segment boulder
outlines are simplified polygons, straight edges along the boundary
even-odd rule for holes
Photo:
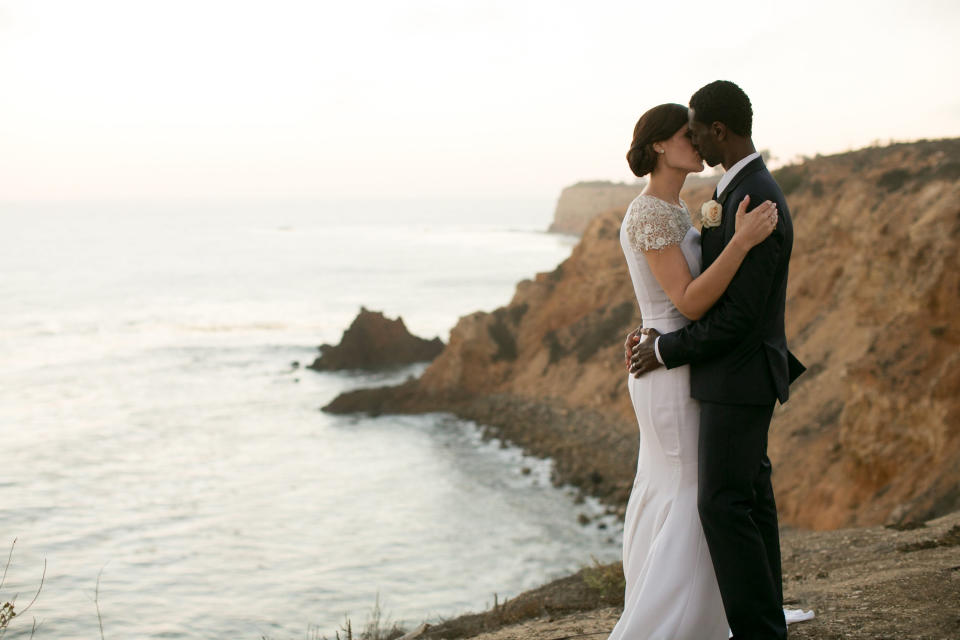
[[[344,333],[338,345],[323,344],[319,347],[320,355],[308,368],[319,371],[331,371],[349,369],[374,370],[433,360],[442,350],[445,344],[438,338],[428,340],[412,335],[407,329],[401,317],[389,319],[381,312],[368,310],[362,306],[360,312]]]

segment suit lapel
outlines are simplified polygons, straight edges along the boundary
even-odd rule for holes
[[[713,228],[702,228],[701,233],[701,247],[702,269],[707,269],[722,251],[735,229],[735,219],[738,202],[727,203],[728,197],[746,178],[764,168],[763,158],[757,158],[742,168],[720,194],[714,189],[713,199],[721,204],[723,211],[723,216],[720,226]]]
[[[745,166],[735,175],[733,179],[724,189],[723,193],[719,194],[718,202],[726,208],[725,206],[728,195],[734,191],[739,184],[748,177],[764,168],[764,164],[762,158],[756,158]]]
[[[728,199],[729,194],[733,193],[748,177],[757,173],[765,168],[762,158],[756,158],[741,169],[734,177],[719,196],[723,209],[723,218],[721,226],[723,239],[721,244],[725,247],[734,234],[736,225],[735,220],[740,198],[738,200]],[[751,202],[751,208],[756,207],[759,202]]]

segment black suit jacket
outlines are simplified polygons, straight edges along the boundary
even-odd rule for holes
[[[660,354],[667,368],[691,364],[691,396],[699,400],[729,404],[764,405],[788,401],[790,383],[806,369],[788,350],[784,327],[784,315],[788,270],[793,241],[792,220],[783,194],[761,159],[757,158],[746,165],[720,195],[723,212],[720,226],[702,229],[701,246],[704,271],[715,260],[734,234],[736,210],[742,199],[749,194],[751,209],[766,200],[776,202],[778,210],[778,226],[767,239],[750,250],[724,294],[701,319],[681,329],[662,336],[658,344]]]

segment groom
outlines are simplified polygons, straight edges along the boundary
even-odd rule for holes
[[[716,227],[702,229],[701,246],[703,270],[710,266],[734,235],[737,204],[748,194],[752,202],[776,202],[779,219],[773,234],[749,252],[724,295],[703,318],[677,331],[661,335],[654,329],[640,330],[649,337],[633,346],[630,371],[639,376],[664,364],[668,369],[690,364],[691,396],[700,401],[698,510],[715,569],[726,614],[734,640],[785,639],[787,631],[782,610],[781,565],[776,507],[771,482],[771,465],[766,453],[768,429],[776,401],[787,402],[790,384],[805,368],[787,349],[784,327],[784,312],[789,261],[793,242],[792,220],[782,192],[766,168],[751,139],[752,109],[748,96],[733,82],[715,81],[698,90],[689,101],[689,124],[692,143],[710,167],[721,163],[726,170],[713,197],[722,205],[722,219]],[[637,342],[636,331],[628,335],[628,346]]]

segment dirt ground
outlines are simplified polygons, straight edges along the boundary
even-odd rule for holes
[[[910,530],[900,531],[879,527],[819,532],[788,530],[782,533],[785,605],[789,607],[815,610],[816,619],[790,625],[789,637],[800,640],[960,640],[960,511]],[[605,638],[618,619],[622,606],[622,574],[619,564],[592,567],[523,594],[484,613],[461,616],[424,630],[418,637],[433,640],[463,638],[478,640],[552,640]]]

